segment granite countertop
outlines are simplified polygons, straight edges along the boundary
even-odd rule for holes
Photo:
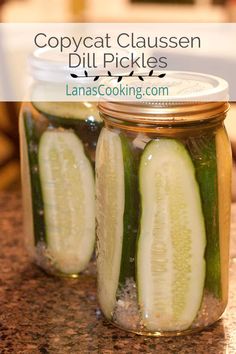
[[[118,329],[107,323],[100,312],[96,297],[96,280],[94,275],[84,275],[77,279],[56,278],[48,276],[35,266],[30,264],[23,246],[22,213],[20,195],[15,193],[1,193],[0,198],[0,298],[0,353],[26,354],[47,353],[65,354],[70,353],[100,353],[104,354],[117,353],[154,353],[163,354],[198,353],[209,354],[236,353],[236,244],[232,245],[230,268],[230,296],[228,308],[222,319],[208,329],[197,334],[180,337],[159,338],[143,337],[127,333]],[[236,205],[233,206],[232,238],[236,239]]]

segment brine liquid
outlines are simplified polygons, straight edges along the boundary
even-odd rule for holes
[[[128,268],[125,282],[119,284],[117,289],[115,305],[108,319],[118,326],[126,330],[145,335],[178,335],[202,329],[218,320],[224,311],[227,302],[228,290],[228,264],[230,197],[231,161],[227,136],[222,125],[214,130],[203,130],[193,133],[183,130],[175,133],[175,129],[171,128],[168,137],[180,141],[188,151],[195,167],[195,174],[199,185],[206,233],[206,246],[205,253],[206,269],[205,282],[201,304],[194,320],[190,326],[183,331],[176,322],[176,328],[170,333],[159,328],[150,331],[146,328],[145,321],[141,314],[143,305],[139,300],[139,293],[137,281],[137,263],[136,254],[130,256],[130,263],[135,263],[135,270],[132,277]],[[139,170],[140,160],[143,150],[150,141],[163,138],[163,133],[146,133],[144,128],[134,132],[125,129],[118,129],[107,125],[106,129],[113,131],[128,140],[131,148],[132,154],[136,164],[136,197],[139,201],[136,206],[138,210],[134,232],[136,236],[134,243],[137,248],[140,227],[141,201],[139,193]],[[102,292],[97,294],[105,314],[104,302],[101,298]],[[98,234],[98,244],[103,235]],[[209,184],[204,185],[206,179]],[[210,170],[211,176],[207,175]]]
[[[35,263],[48,272],[52,274],[63,275],[75,277],[78,274],[63,274],[58,270],[53,257],[47,247],[44,209],[38,162],[39,143],[42,136],[45,131],[71,131],[76,134],[83,144],[85,154],[94,168],[95,151],[98,138],[102,125],[101,120],[97,121],[95,116],[91,115],[91,107],[87,113],[87,119],[85,116],[87,106],[83,106],[83,119],[80,119],[80,110],[73,112],[73,117],[67,116],[62,118],[61,114],[57,115],[40,112],[31,104],[24,104],[21,113],[20,133],[21,143],[22,175],[22,181],[24,205],[24,220],[26,239],[26,246],[31,257]],[[25,129],[26,120],[33,129],[33,136],[29,138]],[[56,108],[60,110],[60,103],[52,105],[52,112]],[[50,103],[45,103],[42,107],[46,107],[50,110]],[[67,251],[65,248],[65,255]]]

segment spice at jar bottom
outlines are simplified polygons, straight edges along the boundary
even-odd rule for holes
[[[223,123],[228,107],[227,102],[177,103],[139,103],[101,102],[99,106],[100,113],[105,123],[99,138],[96,154],[96,185],[98,296],[101,308],[106,318],[118,327],[143,335],[179,335],[201,330],[218,320],[224,311],[227,303],[228,291],[228,266],[231,189],[231,153],[229,141]]]

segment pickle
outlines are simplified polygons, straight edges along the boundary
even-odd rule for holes
[[[119,285],[122,287],[125,283],[126,278],[131,278],[135,279],[135,264],[136,242],[137,234],[138,230],[139,216],[139,205],[138,182],[138,173],[135,158],[128,140],[125,136],[120,134],[121,144],[122,142],[122,148],[124,168],[125,190],[125,206],[123,220],[123,241],[122,254],[120,274],[119,281]]]
[[[220,252],[221,264],[221,273],[222,295],[222,299],[223,303],[227,303],[228,293],[228,279],[229,267],[227,266],[229,262],[229,251],[230,219],[231,211],[230,213],[231,203],[231,190],[232,158],[232,154],[228,137],[226,132],[224,126],[221,126],[216,132],[216,145],[217,165],[218,179],[219,207],[219,217],[220,223],[219,227],[220,241],[220,246],[221,254]]]
[[[36,122],[32,119],[31,115],[26,112],[23,116],[24,123],[22,127],[25,131],[25,136],[27,143],[28,160],[29,166],[30,175],[31,193],[32,198],[33,220],[34,238],[35,244],[41,241],[45,241],[45,231],[44,216],[43,212],[44,208],[44,202],[43,202],[41,186],[38,168],[38,146],[40,135],[37,129]],[[24,181],[21,182],[24,183]]]
[[[80,121],[85,121],[89,116],[93,117],[93,120],[99,123],[102,123],[102,119],[101,119],[95,103],[89,102],[32,102],[33,106],[40,112],[47,115],[53,119],[58,122],[62,122],[65,124],[71,125],[73,123]]]
[[[206,230],[207,242],[205,254],[206,264],[206,274],[205,287],[218,298],[221,298],[222,294],[221,283],[221,267],[220,250],[219,227],[218,189],[217,163],[216,150],[215,134],[211,133],[212,134],[207,134],[202,136],[189,139],[187,143],[194,165],[195,165],[196,175],[200,188],[201,198]]]
[[[100,137],[96,154],[96,174],[97,178],[96,187],[97,201],[98,237],[98,245],[97,249],[98,257],[98,271],[100,290],[99,290],[101,306],[105,314],[110,318],[115,306],[117,290],[123,287],[127,279],[135,278],[135,264],[136,238],[138,226],[138,218],[139,208],[136,164],[132,152],[131,147],[126,137],[110,131],[106,129],[103,129]]]
[[[38,111],[47,118],[49,122],[53,127],[58,128],[73,129],[73,130],[83,143],[84,145],[86,155],[91,159],[89,160],[94,160],[94,153],[99,135],[103,125],[103,122],[100,117],[95,103],[87,102],[34,102],[33,105],[36,109]]]
[[[42,189],[44,204],[44,214],[46,229],[47,247],[50,254],[57,269],[65,274],[75,274],[83,271],[86,267],[93,253],[95,240],[95,204],[94,181],[94,175],[91,164],[85,155],[83,145],[76,135],[71,130],[49,130],[44,132],[40,140],[38,157],[39,163],[40,178]]]
[[[118,134],[107,129],[103,128],[100,135],[96,152],[96,200],[97,234],[97,257],[98,279],[98,293],[100,305],[104,314],[107,318],[111,319],[116,302],[116,295],[119,284],[122,251],[123,239],[123,221],[125,205],[125,195],[124,168],[122,147],[121,140]]]
[[[199,187],[195,177],[195,169],[190,156],[183,144],[173,139],[157,139],[147,144],[141,158],[139,174],[139,182],[141,197],[141,221],[137,255],[137,272],[138,298],[143,322],[147,330],[156,331],[173,331],[184,330],[190,327],[196,317],[202,301],[205,277],[205,261],[204,256],[206,241],[205,229],[200,196]]]

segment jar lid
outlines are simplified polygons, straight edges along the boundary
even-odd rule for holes
[[[58,52],[52,49],[45,48],[41,48],[34,51],[29,57],[29,72],[31,77],[37,81],[47,82],[51,83],[55,83],[74,82],[74,80],[71,76],[71,72],[75,71],[78,76],[80,76],[80,84],[86,83],[86,84],[94,82],[93,77],[86,77],[83,71],[88,70],[91,75],[103,75],[105,70],[103,67],[103,51],[96,53],[96,62],[97,68],[83,66],[81,62],[78,67],[72,68],[69,67],[69,54],[71,54],[69,50],[64,49],[64,52],[58,54]],[[123,49],[119,51],[125,57],[130,51]],[[126,72],[126,68],[120,68],[117,74],[122,74]],[[111,63],[110,66],[115,65]],[[78,53],[72,53],[76,55]],[[87,66],[89,63],[87,61]]]
[[[29,67],[30,75],[36,80],[48,82],[62,82],[66,80],[70,80],[70,73],[67,62],[67,58],[66,53],[61,53],[59,56],[56,51],[45,49],[37,49],[29,58]]]
[[[69,66],[69,52],[65,50],[64,52],[59,54],[52,49],[46,49],[37,49],[29,58],[29,66],[30,74],[35,80],[44,82],[55,83],[74,82],[74,79],[70,76],[73,71]],[[84,70],[88,68],[80,66],[76,70],[76,75],[81,75],[80,80],[80,84],[91,82],[94,80],[84,76]],[[100,62],[102,62],[102,58],[98,54],[98,67]],[[102,70],[97,69],[96,74],[102,73]]]
[[[185,72],[167,71],[166,77],[161,80],[161,85],[169,87],[170,95],[162,97],[153,101],[125,101],[121,102],[117,101],[100,101],[98,106],[101,113],[107,116],[119,118],[120,120],[138,122],[148,124],[152,124],[160,121],[164,124],[177,123],[182,123],[201,120],[212,119],[220,114],[225,113],[229,109],[228,98],[228,83],[221,78],[215,76],[192,72]],[[150,81],[144,85],[150,85]],[[114,86],[114,82],[109,82]]]

